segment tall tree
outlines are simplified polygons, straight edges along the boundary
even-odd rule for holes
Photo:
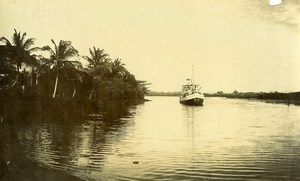
[[[13,86],[17,83],[20,72],[20,70],[24,64],[30,66],[34,64],[35,64],[36,59],[34,59],[32,54],[35,50],[36,51],[41,49],[38,47],[32,47],[34,44],[35,39],[33,38],[26,39],[26,33],[21,34],[21,32],[17,32],[16,28],[15,30],[14,28],[14,33],[11,41],[10,42],[7,38],[3,37],[0,38],[0,41],[5,43],[6,47],[7,47],[10,59],[10,62],[14,65],[15,65],[17,71],[17,75],[15,80],[12,86]]]
[[[93,49],[89,48],[90,56],[83,56],[83,58],[87,60],[89,64],[88,63],[88,67],[93,75],[93,76],[102,75],[108,72],[112,72],[111,67],[109,56],[110,55],[106,53],[105,54],[104,49],[101,49],[93,47]]]
[[[68,78],[68,79],[77,80],[81,80],[81,76],[79,72],[77,71],[76,66],[80,66],[78,65],[82,64],[78,61],[69,60],[75,57],[78,56],[78,50],[73,47],[71,43],[71,41],[67,41],[61,40],[60,41],[58,45],[51,38],[51,42],[52,42],[54,46],[53,50],[50,46],[46,46],[41,49],[50,53],[50,58],[48,64],[51,64],[52,68],[51,69],[56,75],[54,88],[52,97],[55,98],[57,93],[57,89],[60,76],[64,76]],[[76,91],[75,86],[75,82],[74,84],[74,88]],[[74,92],[73,95],[74,97]]]
[[[116,58],[112,63],[112,72],[113,76],[116,76],[120,78],[125,78],[130,74],[126,69],[124,66],[126,65],[120,61],[122,60],[118,58]]]
[[[102,82],[103,79],[105,75],[109,74],[112,72],[111,59],[109,58],[109,54],[105,53],[104,49],[101,49],[93,47],[93,49],[89,48],[89,50],[90,56],[83,56],[83,58],[87,60],[89,64],[88,65],[88,69],[90,77],[91,75],[92,85],[93,83],[92,88],[90,93],[89,98],[91,98],[95,92],[99,87],[98,88],[98,83]]]
[[[0,76],[0,85],[3,90],[9,87],[9,85],[11,85],[15,78],[17,71],[16,73],[16,69],[14,66],[11,62],[9,56],[8,48],[6,46],[2,45],[0,47],[0,74],[4,75],[2,76]]]

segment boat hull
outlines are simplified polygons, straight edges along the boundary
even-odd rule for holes
[[[195,98],[191,99],[185,100],[180,100],[180,103],[186,105],[200,106],[204,106],[203,105],[204,100],[200,98]]]
[[[185,95],[180,96],[180,101],[178,101],[182,104],[189,105],[199,106],[202,106],[204,101],[204,97],[203,94],[199,93],[195,93],[193,94],[187,95],[183,96]]]

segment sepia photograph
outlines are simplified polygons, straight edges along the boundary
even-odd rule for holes
[[[0,181],[79,181],[150,180],[205,180],[252,180],[292,181],[300,178],[300,0],[87,0],[0,0]]]

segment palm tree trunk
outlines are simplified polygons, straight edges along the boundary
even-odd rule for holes
[[[39,78],[42,73],[41,71],[40,73],[36,73],[36,76],[35,85],[36,87],[39,83]]]
[[[31,81],[30,82],[32,88],[33,85],[33,66],[31,66]]]
[[[74,83],[73,87],[74,85],[73,93],[72,97],[74,98],[76,93],[76,87]]]
[[[17,66],[17,75],[15,80],[12,86],[10,87],[14,87],[18,81],[18,78],[20,73],[19,66]]]
[[[94,92],[95,78],[93,76],[92,83],[92,89],[89,96],[89,99],[91,99]]]
[[[11,87],[14,87],[16,84],[18,80],[19,74],[17,74],[16,78]]]
[[[89,99],[91,99],[93,94],[94,90],[92,89],[89,96]]]
[[[39,80],[39,75],[37,73],[35,83],[35,86],[37,86],[39,82],[38,78]]]
[[[54,99],[56,94],[58,82],[58,72],[57,74],[55,84],[54,90],[53,93],[53,97]]]

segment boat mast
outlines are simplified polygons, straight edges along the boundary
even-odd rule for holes
[[[194,80],[194,65],[192,63],[192,79],[191,83],[193,84]]]

